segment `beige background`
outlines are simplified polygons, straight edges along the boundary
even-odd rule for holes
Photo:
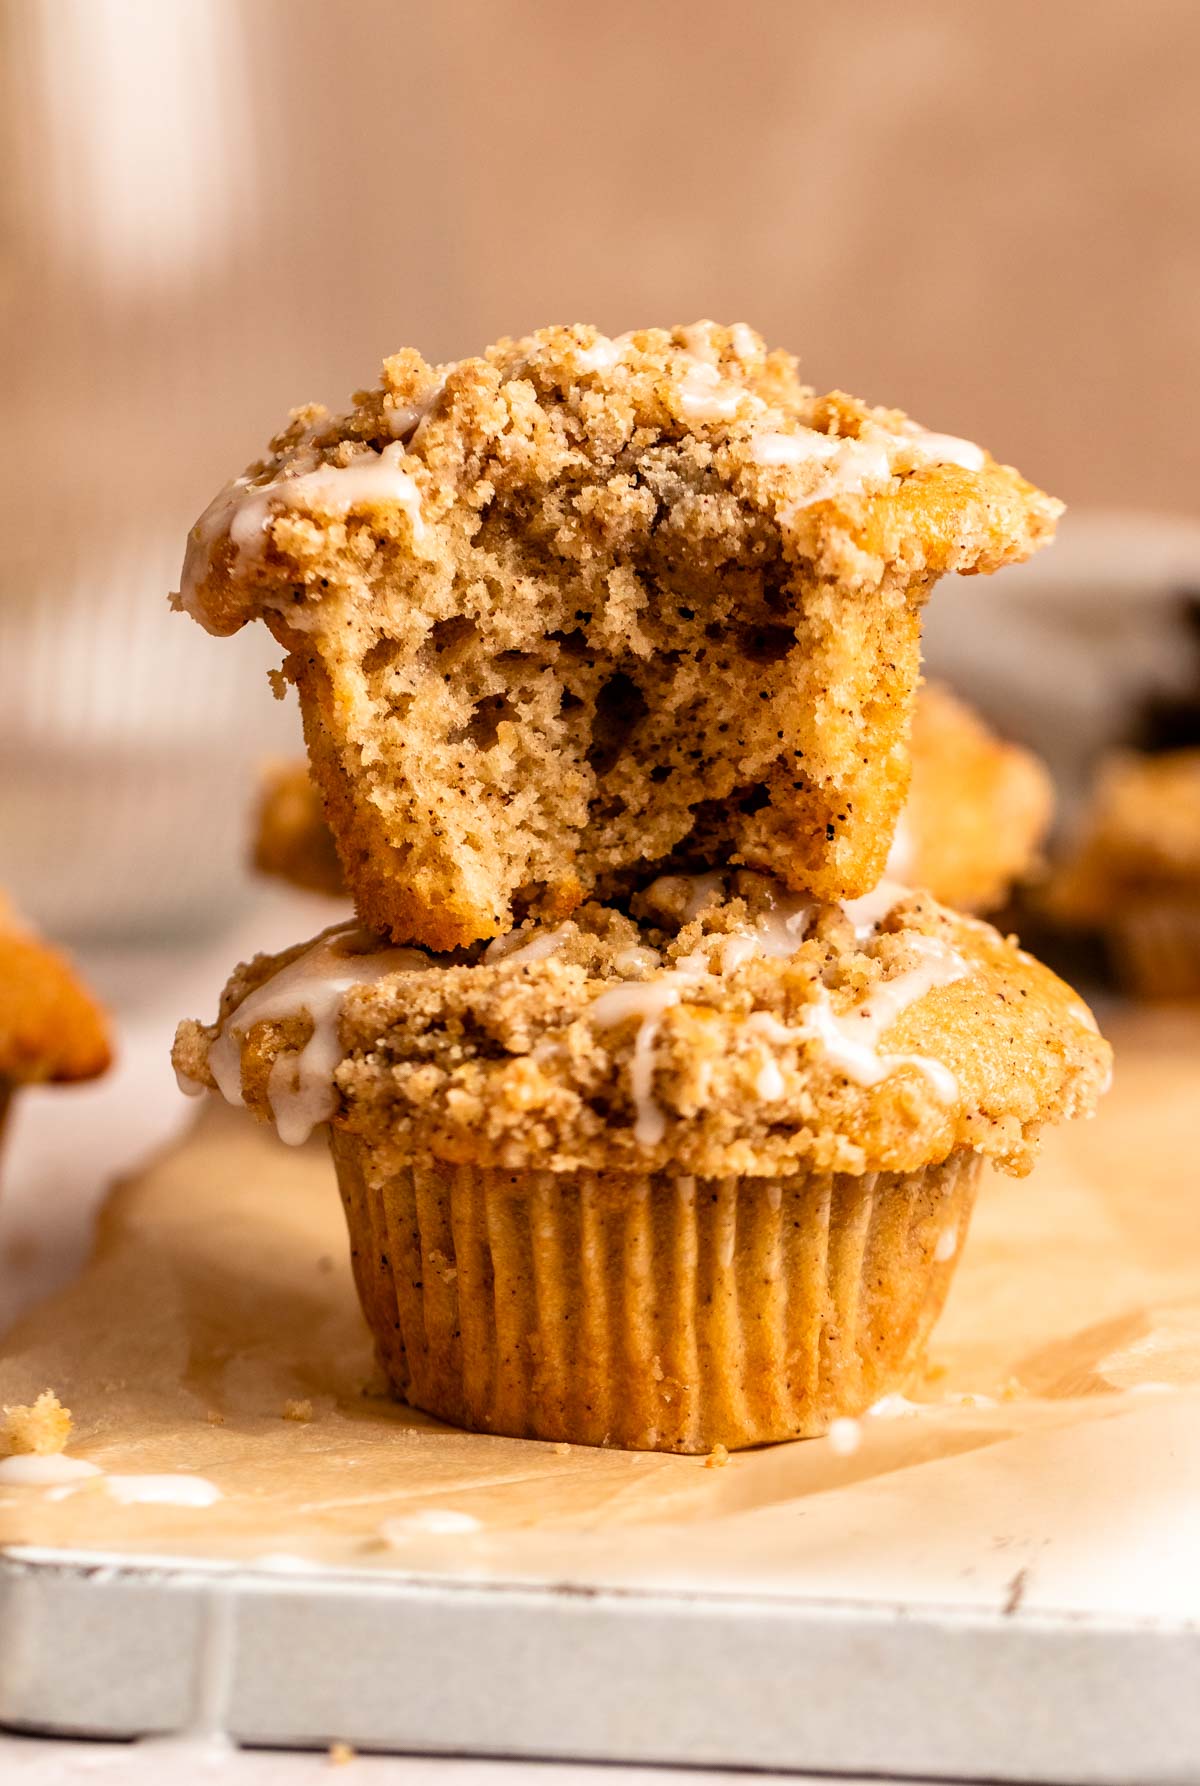
[[[1200,372],[1200,134],[1196,127],[1200,10],[1188,0],[1012,0],[1000,7],[945,0],[861,0],[840,7],[794,0],[609,0],[604,6],[545,0],[354,0],[8,0],[3,10],[9,94],[1,365],[8,396],[43,445],[63,439],[49,393],[70,401],[69,436],[103,431],[121,503],[153,501],[185,525],[215,478],[240,465],[293,400],[342,396],[401,342],[445,358],[548,319],[593,319],[611,331],[649,320],[744,317],[799,354],[810,379],[909,407],[935,426],[974,434],[1075,503],[1196,510],[1194,458],[1178,416]],[[14,464],[21,498],[48,482],[24,457]]]
[[[214,923],[240,887],[248,786],[263,755],[295,748],[296,716],[265,697],[266,636],[221,645],[166,611],[187,528],[220,483],[256,455],[292,404],[315,397],[338,404],[402,343],[448,359],[549,320],[593,320],[611,332],[649,321],[744,318],[798,353],[809,380],[907,408],[930,426],[975,437],[1076,507],[1200,514],[1189,405],[1200,366],[1200,133],[1196,126],[1200,10],[1192,0],[843,0],[607,0],[0,0],[0,879],[44,925],[66,934]],[[1124,536],[1152,543],[1162,533],[1141,520]]]

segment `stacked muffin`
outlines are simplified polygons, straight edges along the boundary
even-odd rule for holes
[[[906,795],[922,604],[942,571],[989,571],[1025,556],[1050,536],[1059,506],[977,448],[837,394],[817,398],[750,330],[705,324],[608,340],[588,327],[554,328],[438,370],[402,352],[345,418],[299,410],[264,461],[220,494],[191,535],[179,603],[215,633],[263,618],[286,651],[282,673],[298,687],[311,768],[360,922],[236,971],[214,1026],[182,1025],[175,1064],[300,1140],[328,1121],[363,1306],[395,1390],[431,1413],[489,1432],[692,1451],[814,1433],[906,1381],[942,1302],[984,1159],[1026,1171],[1042,1124],[1090,1111],[1108,1073],[1108,1051],[1074,993],[986,926],[882,879]]]

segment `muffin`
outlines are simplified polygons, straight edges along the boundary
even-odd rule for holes
[[[1103,763],[1073,849],[1055,868],[1042,898],[1044,909],[1057,924],[1102,936],[1116,977],[1133,993],[1151,999],[1200,998],[1200,747],[1148,755],[1116,752]]]
[[[110,1064],[111,1054],[107,1022],[101,1010],[66,959],[21,925],[5,900],[0,895],[0,1139],[12,1093],[22,1085],[86,1080],[100,1075]]]
[[[911,744],[912,774],[910,791],[889,856],[889,876],[929,889],[941,903],[966,912],[992,912],[1003,906],[1012,887],[1035,871],[1053,812],[1053,787],[1047,769],[1033,753],[999,737],[967,703],[937,682],[923,684],[915,705]]]
[[[908,783],[908,730],[919,673],[920,608],[943,571],[986,572],[1025,557],[1050,538],[1060,506],[971,443],[927,432],[900,414],[802,386],[790,355],[767,351],[749,328],[704,324],[608,339],[589,327],[551,328],[437,369],[409,350],[384,362],[382,382],[339,419],[313,408],[296,411],[267,456],[219,495],[192,531],[177,604],[219,635],[260,617],[285,648],[284,675],[298,687],[310,759],[358,913],[376,932],[444,951],[504,934],[525,914],[559,922],[590,896],[620,898],[653,867],[743,863],[826,900],[864,894],[881,876]]]
[[[1045,768],[1033,753],[999,738],[970,706],[940,683],[923,683],[917,694],[912,728],[910,792],[898,823],[888,863],[889,878],[929,890],[941,902],[967,912],[985,912],[1002,907],[1012,886],[1034,871],[1053,808],[1052,784]],[[341,868],[321,802],[304,761],[275,766],[265,779],[256,815],[253,860],[259,870],[308,891],[345,897]]]
[[[324,815],[320,794],[311,778],[306,760],[275,763],[264,772],[254,819],[252,861],[258,871],[309,892],[344,898],[345,888],[335,844]]]
[[[180,1074],[246,1105],[294,1142],[328,1120],[362,1303],[394,1390],[415,1406],[476,1431],[692,1453],[815,1434],[906,1383],[947,1292],[984,1160],[1016,1174],[1029,1170],[1044,1124],[1090,1113],[1108,1075],[1110,1054],[1085,1006],[1056,977],[980,921],[951,914],[926,895],[879,895],[843,906],[806,900],[754,873],[661,877],[621,910],[589,901],[554,927],[529,921],[502,941],[441,955],[388,947],[351,925],[236,971],[214,1025],[182,1024],[173,1056]]]

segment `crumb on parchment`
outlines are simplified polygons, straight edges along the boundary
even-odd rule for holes
[[[721,1468],[729,1463],[729,1452],[723,1444],[717,1443],[705,1459],[705,1469]]]
[[[302,1399],[288,1399],[284,1404],[281,1417],[285,1420],[300,1423],[307,1423],[313,1420],[313,1406],[311,1400],[304,1398]]]
[[[9,1454],[54,1455],[65,1449],[73,1424],[71,1412],[61,1402],[53,1390],[47,1389],[30,1405],[4,1406],[0,1433],[0,1451]]]

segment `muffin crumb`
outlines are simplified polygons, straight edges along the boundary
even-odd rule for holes
[[[337,1740],[330,1744],[328,1751],[328,1759],[331,1766],[344,1766],[356,1759],[357,1752],[353,1746],[345,1741]]]
[[[311,1400],[307,1398],[286,1400],[282,1410],[282,1416],[284,1420],[300,1423],[310,1423],[313,1418],[313,1406]]]
[[[54,1455],[64,1451],[74,1423],[70,1410],[63,1405],[54,1391],[47,1389],[40,1394],[31,1405],[5,1406],[3,1410],[4,1422],[0,1434],[0,1444],[8,1454]]]
[[[729,1463],[729,1451],[723,1443],[716,1443],[706,1458],[704,1467],[708,1469],[723,1468]]]

